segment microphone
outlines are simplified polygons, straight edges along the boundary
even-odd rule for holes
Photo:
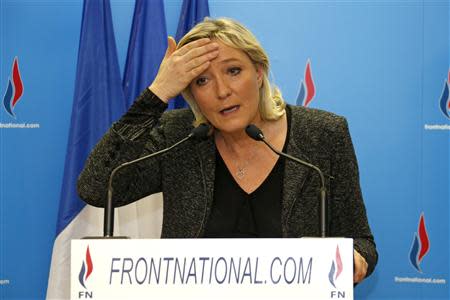
[[[115,174],[121,169],[131,165],[142,161],[165,153],[171,150],[181,144],[192,138],[198,139],[199,140],[206,139],[209,131],[210,131],[210,125],[203,123],[198,126],[194,128],[188,136],[184,138],[172,145],[159,151],[152,153],[128,162],[123,163],[114,169],[111,173],[109,178],[107,200],[104,211],[104,238],[113,238],[114,224],[114,207],[112,199],[113,190],[112,186],[112,182]]]
[[[270,144],[266,141],[263,132],[256,126],[250,123],[245,130],[248,136],[257,141],[261,141],[265,143],[272,151],[279,155],[294,161],[310,168],[314,170],[319,174],[321,182],[320,193],[320,229],[321,237],[327,237],[328,231],[327,225],[328,223],[327,216],[328,205],[326,198],[326,190],[324,176],[323,172],[316,166],[312,164],[277,150]]]

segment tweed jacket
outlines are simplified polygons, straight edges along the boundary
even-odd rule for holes
[[[150,194],[162,191],[164,200],[162,238],[197,238],[203,236],[213,201],[215,168],[215,142],[212,137],[202,141],[191,139],[166,154],[123,169],[117,173],[113,182],[114,191],[113,200],[116,206],[126,205]],[[350,237],[354,239],[354,247],[368,262],[368,275],[372,272],[377,261],[377,252],[368,222],[360,188],[357,162],[345,118],[327,112],[289,105],[291,112],[291,124],[287,152],[291,155],[317,165],[326,175],[329,204],[329,225],[331,236],[342,237]],[[187,136],[192,129],[193,113],[187,109],[164,111],[168,106],[147,89],[138,98],[130,109],[107,133],[92,151],[78,180],[78,190],[80,197],[89,204],[100,207],[104,206],[107,193],[107,182],[112,169],[122,163],[159,150],[169,146]],[[284,170],[282,206],[281,216],[283,237],[290,238],[320,236],[319,227],[319,209],[318,192],[320,180],[316,173],[309,168],[291,161],[286,161]]]

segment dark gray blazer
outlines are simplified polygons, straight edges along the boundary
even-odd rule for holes
[[[215,168],[215,145],[212,137],[204,141],[190,140],[168,153],[156,159],[151,159],[118,172],[113,183],[114,189],[113,199],[116,206],[126,205],[150,194],[162,191],[164,199],[162,238],[202,238],[213,200]],[[331,175],[334,179],[327,179],[327,184],[330,212],[330,232],[332,236],[354,238],[354,248],[365,258],[369,265],[368,274],[372,272],[377,261],[377,252],[368,222],[360,188],[357,162],[345,118],[323,111],[294,106],[289,106],[291,113],[291,125],[287,153],[316,165],[326,174]],[[192,129],[193,115],[189,109],[166,111],[167,105],[146,89],[127,113],[114,125],[93,150],[78,181],[78,190],[81,198],[91,205],[102,207],[106,198],[108,177],[113,168],[124,162],[167,147],[188,135]],[[282,210],[281,215],[283,237],[320,236],[319,227],[319,209],[318,192],[320,180],[316,173],[310,169],[291,161],[286,161],[283,186]]]

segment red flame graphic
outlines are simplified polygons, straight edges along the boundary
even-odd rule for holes
[[[23,85],[20,74],[18,64],[18,59],[19,58],[15,57],[13,65],[12,76],[12,78],[15,89],[14,97],[11,104],[11,107],[14,107],[23,93]]]
[[[312,77],[311,67],[310,64],[311,64],[309,60],[308,60],[305,71],[305,83],[307,92],[305,101],[304,102],[304,106],[307,107],[314,97],[315,95],[315,86]]]
[[[341,273],[343,269],[342,259],[341,258],[339,248],[337,245],[336,252],[336,259],[337,269],[336,278],[335,276],[336,280]]]
[[[87,269],[87,273],[85,279],[86,281],[92,272],[93,270],[93,265],[92,260],[90,255],[89,246],[87,247],[86,256]]]
[[[418,257],[418,262],[419,260],[419,263],[429,250],[430,246],[428,235],[425,226],[424,216],[422,212],[420,219],[418,231],[419,238],[421,243],[421,246],[420,251]]]

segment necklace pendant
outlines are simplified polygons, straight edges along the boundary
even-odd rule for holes
[[[243,168],[238,168],[237,172],[236,170],[236,175],[239,179],[243,179],[245,175],[245,169]]]

